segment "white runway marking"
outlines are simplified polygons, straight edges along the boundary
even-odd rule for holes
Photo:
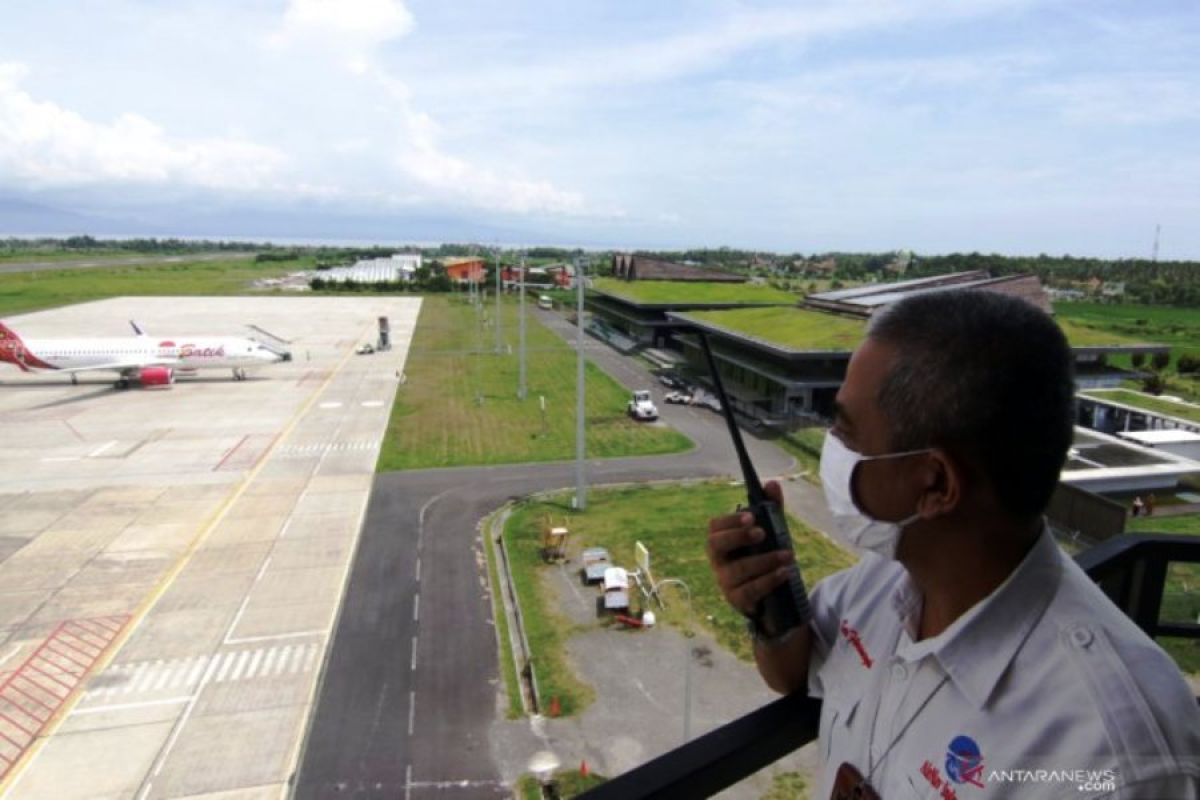
[[[415,622],[419,621],[419,608],[420,594],[415,594],[414,598],[413,621]]]
[[[415,671],[417,662],[417,646],[418,642],[417,637],[413,636],[412,639],[412,651],[411,664],[410,669]]]
[[[361,406],[365,408],[374,408],[381,407],[384,405],[383,401],[365,401],[361,403]]]
[[[117,704],[89,707],[76,710],[74,714],[81,715],[101,713],[164,705],[187,702],[193,699],[191,695],[147,701]]]
[[[39,460],[43,462],[71,462],[81,460],[81,457],[77,456],[68,456],[64,457],[45,457]]]
[[[319,404],[319,408],[327,410],[332,409],[340,408],[343,404],[339,401],[328,401]]]
[[[269,678],[312,671],[321,644],[312,642],[306,644],[273,646],[253,649],[229,650],[213,656],[197,656],[168,660],[147,661],[134,664],[128,663],[111,667],[102,674],[112,684],[88,690],[83,696],[95,699],[170,691],[194,691],[206,683],[221,683]],[[143,702],[120,704],[129,707],[147,704]]]

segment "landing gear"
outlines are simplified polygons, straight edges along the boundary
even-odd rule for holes
[[[235,381],[242,381],[246,379],[246,372],[244,368],[234,368],[232,372]]]
[[[72,385],[78,385],[78,378],[77,374],[72,373],[71,375],[71,379]]]
[[[130,387],[130,383],[129,379],[125,378],[119,378],[114,384],[114,388],[121,390],[125,390]]]

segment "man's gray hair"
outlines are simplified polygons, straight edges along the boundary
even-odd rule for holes
[[[897,359],[883,382],[878,401],[890,426],[893,451],[933,447],[943,448],[981,473],[991,485],[1001,505],[1017,518],[1029,518],[1044,512],[1057,481],[1073,437],[1074,401],[1073,356],[1063,333],[1048,315],[1025,300],[987,291],[947,290],[905,298],[873,316],[867,336],[896,347]]]

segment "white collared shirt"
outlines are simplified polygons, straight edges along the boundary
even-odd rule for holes
[[[812,592],[814,642],[809,674],[809,694],[823,699],[819,744],[825,767],[819,799],[829,797],[837,765],[849,761],[866,777],[883,798],[931,798],[968,800],[1019,797],[1200,799],[1200,711],[1195,698],[1171,659],[1121,612],[1044,531],[1016,570],[1000,586],[936,637],[916,642],[922,600],[902,564],[867,553],[857,565],[821,581]]]

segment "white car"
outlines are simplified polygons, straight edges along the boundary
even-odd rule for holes
[[[369,343],[365,343],[356,348],[355,352],[360,355],[367,354],[373,354],[375,350],[374,346]]]
[[[652,421],[658,419],[658,412],[656,407],[651,398],[651,393],[647,390],[638,390],[633,393],[633,397],[628,404],[627,409],[630,416],[639,421]]]
[[[686,392],[676,391],[668,392],[664,397],[664,401],[670,404],[691,404],[693,400],[692,396]]]

